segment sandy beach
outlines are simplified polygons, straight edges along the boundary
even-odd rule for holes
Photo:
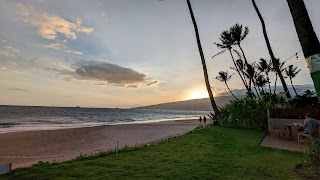
[[[91,154],[112,150],[116,148],[117,141],[119,141],[119,147],[139,145],[161,140],[169,137],[181,135],[192,130],[200,125],[199,121],[196,119],[191,120],[166,121],[158,122],[133,124],[113,125],[94,127],[68,129],[36,131],[31,131],[8,133],[0,134],[0,164],[9,162],[13,163],[13,168],[26,167],[36,163],[39,161],[48,162],[59,162],[73,159],[80,155]]]

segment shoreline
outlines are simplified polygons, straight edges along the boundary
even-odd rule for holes
[[[41,131],[60,130],[65,129],[86,128],[93,127],[108,126],[121,125],[132,124],[136,124],[153,123],[171,121],[177,121],[192,120],[196,120],[199,118],[195,117],[192,117],[188,118],[177,118],[167,119],[147,120],[140,120],[128,122],[108,123],[109,122],[103,123],[90,123],[72,124],[51,124],[51,126],[43,125],[35,125],[29,124],[29,126],[24,125],[20,126],[14,126],[15,125],[21,125],[19,124],[14,124],[13,123],[13,127],[0,127],[0,136],[1,134],[14,133],[20,132],[37,131]],[[10,126],[10,124],[6,124],[6,126]]]
[[[9,162],[13,163],[13,168],[27,167],[37,163],[38,161],[49,162],[58,162],[70,160],[82,155],[90,155],[115,149],[117,140],[119,143],[119,148],[130,146],[140,145],[163,140],[175,136],[182,135],[191,131],[200,125],[198,119],[186,119],[156,122],[123,124],[98,126],[94,127],[73,128],[53,130],[25,131],[6,133],[0,134],[0,142],[1,146],[0,151],[0,164]]]

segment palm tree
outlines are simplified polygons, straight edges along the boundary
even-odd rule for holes
[[[204,55],[202,48],[199,34],[197,24],[195,19],[190,1],[191,0],[186,0],[188,5],[188,7],[193,24],[197,41],[198,48],[202,64],[204,75],[206,87],[208,92],[212,107],[219,122],[221,124],[223,120],[223,118],[214,99],[213,95],[209,81],[208,75],[205,58]]]
[[[272,66],[271,68],[271,72],[272,70],[276,75],[276,77],[274,87],[274,93],[275,95],[277,85],[278,75],[277,71],[276,71],[274,66]],[[276,59],[277,63],[275,63],[279,65],[279,68],[282,73],[284,71],[284,67],[283,69],[285,62],[280,62],[280,59]]]
[[[291,84],[292,87],[296,95],[297,97],[298,95],[293,85],[292,80],[301,70],[302,69],[296,70],[299,68],[292,66],[294,65],[289,65],[285,70],[285,72],[287,76],[288,77],[289,77]]]
[[[265,59],[261,58],[257,66],[257,68],[260,72],[265,73],[266,77],[267,81],[268,79],[269,91],[271,95],[271,87],[270,82],[269,73],[271,70],[271,63],[268,63]]]
[[[305,5],[303,0],[287,0],[288,5],[292,16],[297,34],[303,51],[305,57],[309,58],[310,61],[319,61],[320,57],[320,44],[316,34],[315,33],[311,22]],[[310,68],[311,76],[313,80],[316,92],[319,100],[320,100],[320,70],[319,68],[315,68],[309,67]],[[313,56],[313,58],[310,57]]]
[[[245,38],[248,34],[249,32],[249,28],[246,26],[243,31],[243,29],[242,25],[239,25],[238,23],[236,24],[230,28],[230,31],[234,39],[234,44],[238,46],[240,49],[242,53],[242,55],[245,61],[245,62],[247,66],[248,62],[243,50],[241,46],[241,43]]]
[[[258,97],[260,98],[259,92],[257,91],[255,79],[256,79],[255,77],[257,76],[257,72],[255,70],[255,65],[253,62],[252,64],[248,64],[244,72],[244,74],[249,80],[250,87],[252,83],[253,85],[253,87]]]
[[[218,39],[222,42],[220,43],[214,43],[217,47],[218,48],[223,50],[221,51],[212,57],[213,58],[218,55],[222,54],[226,51],[229,51],[230,54],[235,67],[234,67],[235,69],[238,73],[240,77],[248,92],[251,92],[250,89],[247,84],[244,77],[241,73],[241,71],[237,65],[237,64],[232,52],[232,45],[234,45],[235,41],[230,31],[226,30],[220,34],[220,38]]]
[[[227,80],[228,82],[231,78],[233,74],[232,75],[228,75],[228,71],[224,72],[226,71],[220,71],[219,74],[219,76],[216,76],[216,79],[222,82],[224,82],[230,92],[235,99],[237,99],[230,89],[227,83]]]
[[[272,50],[269,39],[267,33],[265,24],[262,16],[255,2],[255,0],[252,0],[252,3],[257,14],[261,22],[262,26],[263,34],[266,42],[267,48],[269,53],[274,67],[280,79],[284,90],[286,94],[286,96],[290,101],[291,97],[291,96],[288,90],[286,83],[282,74],[279,67],[279,63],[278,65],[277,62]]]

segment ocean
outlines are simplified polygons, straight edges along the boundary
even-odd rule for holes
[[[21,131],[42,130],[48,130],[68,128],[91,127],[95,126],[108,125],[123,124],[134,123],[151,122],[173,120],[197,118],[200,116],[208,115],[209,111],[197,111],[175,110],[145,109],[129,109],[95,108],[64,107],[50,107],[28,106],[10,106],[0,105],[0,133],[4,133]]]

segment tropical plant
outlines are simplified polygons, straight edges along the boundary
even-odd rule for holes
[[[320,43],[318,38],[314,30],[308,14],[308,12],[305,5],[303,0],[287,0],[288,5],[292,16],[297,34],[303,51],[305,57],[309,58],[314,55],[318,54],[318,58],[320,58]],[[320,100],[320,70],[318,69],[312,69],[312,67],[309,67],[311,71],[311,76],[313,80],[317,95],[319,100]],[[310,61],[314,61],[312,60],[310,59]],[[316,58],[315,61],[317,61]]]
[[[268,85],[269,81],[267,78],[265,78],[263,74],[257,74],[255,77],[255,83],[258,88],[259,88],[260,94],[263,93],[267,92],[266,91],[264,88],[266,85],[267,83]]]
[[[266,42],[267,48],[271,58],[273,65],[273,66],[279,77],[282,84],[284,90],[288,99],[291,99],[291,96],[285,81],[278,64],[276,59],[273,53],[270,43],[267,33],[265,24],[262,16],[256,4],[255,0],[252,0],[252,3],[257,14],[261,22],[262,26],[263,34]]]
[[[204,74],[205,82],[206,86],[209,96],[211,104],[215,113],[216,118],[218,119],[219,123],[222,123],[223,119],[222,115],[221,115],[217,105],[214,99],[210,84],[207,70],[206,63],[204,55],[201,44],[200,37],[198,30],[197,24],[195,19],[190,1],[191,0],[186,0],[188,5],[188,7],[193,24],[195,32],[198,48],[200,56]]]
[[[216,79],[222,82],[224,82],[227,87],[227,88],[235,99],[237,99],[235,95],[233,94],[228,85],[227,82],[228,81],[230,80],[233,74],[229,75],[228,72],[229,71],[220,71],[219,74],[219,76],[216,76]]]
[[[297,97],[298,95],[295,88],[294,87],[292,81],[293,78],[297,76],[296,75],[301,71],[301,69],[297,70],[299,68],[292,66],[294,65],[289,65],[285,70],[286,76],[289,77],[291,84],[292,87]]]
[[[248,62],[244,52],[241,45],[241,42],[245,39],[249,32],[249,28],[247,27],[248,26],[244,27],[244,31],[243,28],[243,26],[237,23],[238,24],[236,24],[230,28],[230,32],[232,35],[234,43],[233,44],[238,46],[240,49],[242,53],[242,55],[244,59],[246,64],[248,64]]]
[[[282,98],[278,96],[274,95],[274,98],[262,98],[260,99],[248,98],[239,99],[232,101],[221,108],[221,112],[226,119],[225,120],[223,126],[230,127],[246,129],[267,130],[267,114],[266,110],[269,108],[284,107],[288,106],[288,103]]]
[[[266,60],[262,58],[261,58],[259,62],[258,63],[257,68],[260,72],[265,73],[266,76],[268,81],[269,88],[269,92],[270,94],[272,93],[271,90],[271,85],[269,84],[271,84],[269,76],[269,72],[271,71],[272,67],[271,68],[271,63]]]
[[[249,79],[249,84],[250,88],[253,83],[253,86],[257,96],[260,97],[259,94],[258,90],[257,89],[255,81],[255,76],[256,78],[257,72],[255,71],[255,67],[254,63],[250,64],[247,64],[246,68],[245,68],[244,72],[243,72],[246,78]]]
[[[307,152],[309,160],[309,161],[312,165],[320,167],[320,138],[318,137],[316,138],[314,138],[309,141],[309,151]]]
[[[301,96],[308,97],[313,97],[315,93],[313,91],[307,90],[303,92],[305,93]]]
[[[235,43],[236,41],[233,36],[231,30],[225,30],[220,34],[220,38],[218,39],[222,42],[218,43],[214,43],[217,47],[218,48],[223,50],[213,56],[212,58],[214,58],[214,57],[224,53],[225,51],[229,51],[230,54],[234,65],[234,69],[236,70],[240,77],[242,81],[248,92],[252,91],[251,90],[245,80],[245,78],[241,71],[237,65],[236,61],[233,55],[233,51],[234,52],[240,56],[240,55],[237,51],[232,49],[232,47]]]
[[[274,87],[274,94],[276,91],[278,76],[278,75],[277,71],[276,71],[274,66],[272,64],[271,71],[275,73],[276,77],[275,80],[274,84],[275,82]],[[285,62],[281,62],[280,59],[276,59],[277,62],[275,63],[279,65],[279,68],[282,73],[284,70],[284,68]]]

